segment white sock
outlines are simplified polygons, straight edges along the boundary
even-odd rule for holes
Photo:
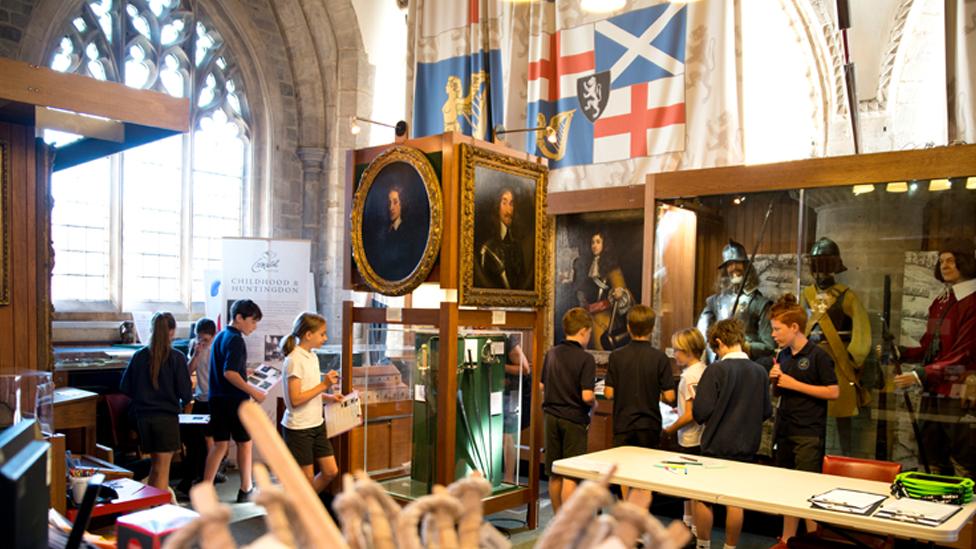
[[[730,545],[726,543],[725,545],[724,543],[723,549],[736,549],[736,546],[732,545]]]
[[[710,540],[697,539],[696,542],[696,549],[711,549],[711,544]]]
[[[690,528],[693,526],[692,523],[692,516],[690,515],[685,514],[682,518],[684,524]]]
[[[691,525],[690,530],[692,534],[696,539],[697,537],[697,529],[695,525]]]

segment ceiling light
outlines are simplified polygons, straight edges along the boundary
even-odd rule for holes
[[[930,181],[928,189],[931,192],[942,191],[951,189],[951,182],[947,179],[934,179]]]
[[[908,187],[907,182],[902,181],[900,182],[891,182],[886,185],[886,191],[892,193],[904,193],[908,191]]]
[[[744,195],[739,195],[741,196],[737,196],[732,199],[732,203],[735,205],[739,205],[746,201],[746,196]]]
[[[581,7],[584,12],[595,13],[606,13],[618,10],[624,7],[626,3],[626,0],[581,0]]]
[[[966,189],[969,190],[976,190],[976,177],[967,177],[966,184]]]
[[[874,184],[859,184],[853,186],[852,191],[855,196],[858,196],[862,194],[866,194],[874,191],[875,189]]]

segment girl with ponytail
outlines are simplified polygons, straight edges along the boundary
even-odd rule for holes
[[[152,318],[152,333],[149,345],[139,350],[134,354],[122,376],[120,390],[132,399],[130,411],[135,420],[142,451],[151,454],[150,485],[165,490],[169,489],[169,472],[173,453],[180,449],[179,423],[178,415],[193,396],[186,356],[171,347],[176,325],[173,315],[168,312],[157,312]]]
[[[284,372],[286,383],[284,394],[286,410],[281,423],[286,444],[315,490],[320,493],[338,473],[333,447],[325,435],[323,401],[338,402],[342,400],[341,394],[331,394],[326,391],[339,380],[338,372],[333,370],[322,376],[318,360],[313,351],[327,341],[326,320],[318,314],[307,312],[296,317],[291,333],[282,339],[280,346],[285,357]],[[314,475],[314,466],[317,462],[320,470],[318,475]]]

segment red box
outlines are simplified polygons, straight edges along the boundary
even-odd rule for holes
[[[138,548],[143,549],[159,549],[167,536],[176,530],[187,524],[199,516],[196,512],[176,505],[168,504],[130,514],[117,518],[117,548],[122,549]]]

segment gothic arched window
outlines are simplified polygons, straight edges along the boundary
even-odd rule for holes
[[[190,0],[86,0],[55,46],[48,63],[53,69],[190,99],[191,131],[55,173],[52,179],[53,208],[52,229],[56,258],[51,290],[55,301],[88,309],[130,310],[148,302],[186,305],[204,300],[204,272],[220,269],[221,237],[244,234],[251,141],[249,114],[242,80],[232,52],[198,6],[192,10]],[[51,133],[48,140],[68,140],[73,137]]]

